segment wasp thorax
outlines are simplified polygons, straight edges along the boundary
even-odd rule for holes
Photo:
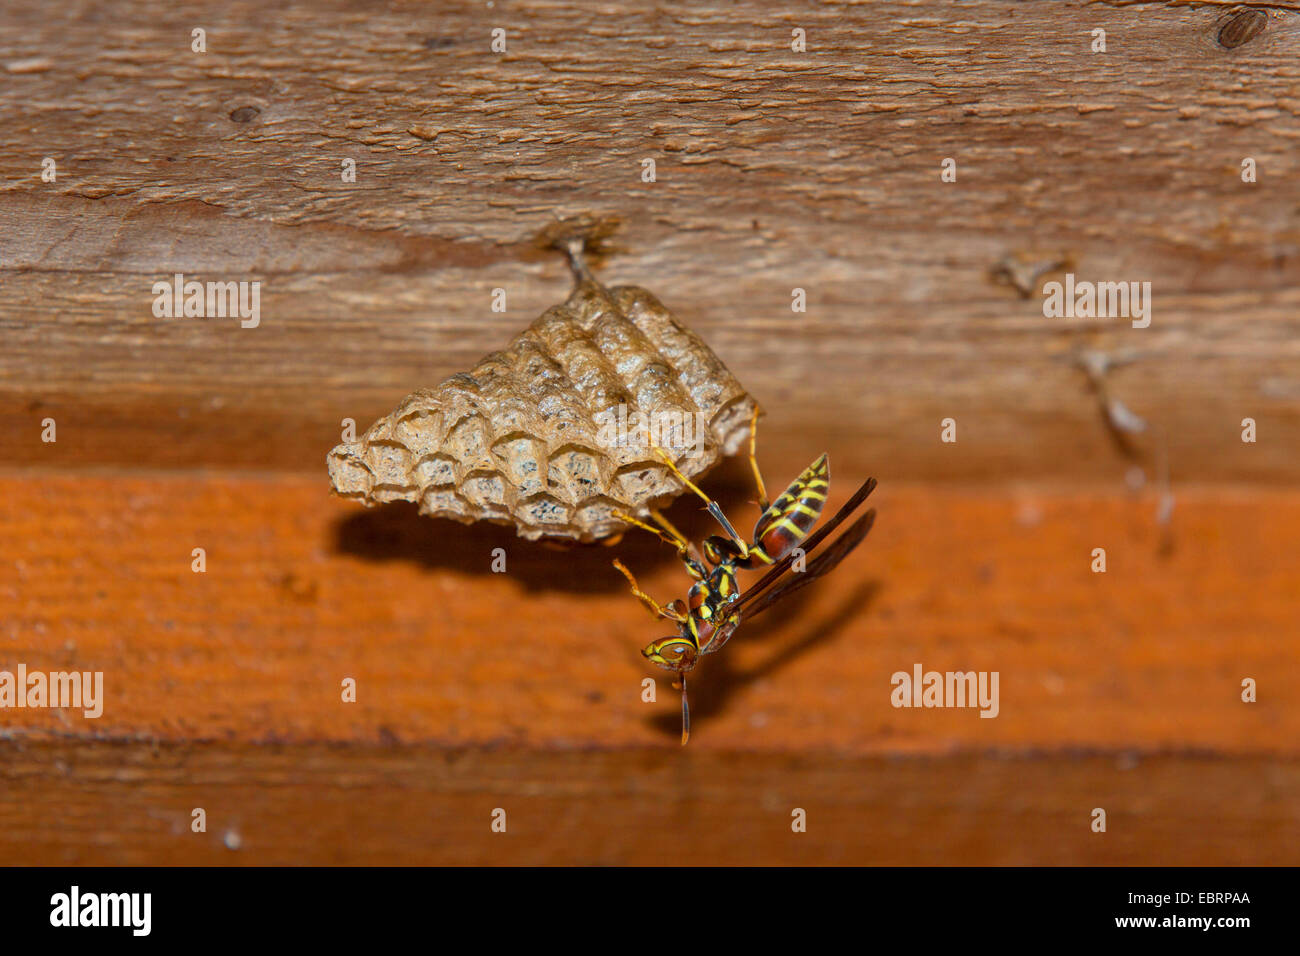
[[[395,411],[375,422],[359,441],[337,445],[327,456],[331,481],[338,494],[370,505],[397,500],[418,502],[422,513],[470,523],[479,520],[514,525],[522,537],[594,541],[627,529],[615,511],[646,519],[650,508],[664,506],[685,490],[653,450],[664,447],[684,474],[692,478],[740,448],[748,433],[755,402],[704,341],[687,329],[650,293],[637,287],[605,288],[577,263],[578,285],[565,303],[548,310],[501,351],[490,354],[470,370],[407,396]]]

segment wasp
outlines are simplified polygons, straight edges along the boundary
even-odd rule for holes
[[[612,564],[630,583],[633,595],[657,618],[675,622],[678,633],[653,641],[641,650],[644,657],[675,675],[673,686],[681,690],[683,746],[689,738],[691,724],[685,678],[703,655],[716,653],[726,644],[740,624],[832,570],[863,540],[875,520],[875,509],[870,509],[803,569],[793,568],[797,558],[808,555],[862,504],[876,486],[875,478],[868,479],[830,520],[810,536],[826,502],[830,479],[828,457],[825,453],[808,466],[773,502],[769,502],[756,455],[756,429],[759,410],[756,406],[750,425],[749,459],[758,494],[760,514],[749,542],[737,532],[718,504],[681,473],[666,450],[653,449],[685,487],[700,497],[727,535],[709,535],[702,544],[703,561],[688,540],[657,510],[649,511],[659,528],[618,511],[617,518],[656,535],[675,549],[693,582],[687,597],[662,605],[641,589],[633,575],[618,559]],[[738,569],[755,570],[766,567],[768,573],[742,594],[737,583]]]

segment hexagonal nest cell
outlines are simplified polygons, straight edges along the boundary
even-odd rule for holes
[[[514,525],[521,537],[590,542],[619,534],[629,526],[614,515],[619,509],[642,519],[686,490],[653,450],[662,446],[683,473],[692,478],[740,449],[747,438],[756,403],[712,350],[646,290],[631,286],[604,288],[587,269],[578,250],[569,249],[578,283],[566,303],[549,309],[501,351],[490,353],[469,371],[409,394],[393,412],[375,422],[360,440],[335,446],[328,455],[329,476],[337,494],[371,505],[396,500],[418,501],[420,512],[468,523],[481,520]]]

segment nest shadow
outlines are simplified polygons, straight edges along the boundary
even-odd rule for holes
[[[470,525],[419,515],[416,504],[397,502],[361,510],[340,519],[334,527],[335,551],[373,562],[406,561],[431,570],[453,571],[463,574],[492,574],[494,557],[504,551],[507,575],[532,591],[548,590],[580,594],[599,594],[626,591],[627,583],[610,565],[618,557],[639,573],[648,573],[664,565],[678,565],[674,550],[648,533],[633,529],[611,544],[568,544],[531,541],[518,537],[513,528],[482,522]],[[688,493],[666,512],[688,538],[695,542],[720,531],[699,502]],[[734,479],[710,487],[725,511],[743,528],[757,518],[752,488]],[[736,475],[733,468],[718,468],[713,476]],[[683,572],[681,594],[683,598],[690,582]]]

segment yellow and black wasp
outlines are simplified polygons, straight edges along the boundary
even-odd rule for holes
[[[797,589],[828,573],[861,542],[872,526],[876,511],[870,509],[802,570],[790,570],[801,553],[805,557],[861,505],[876,486],[875,478],[868,479],[834,517],[809,538],[825,504],[829,487],[829,467],[826,453],[806,468],[774,502],[769,503],[755,454],[757,409],[751,422],[749,455],[761,511],[750,543],[740,536],[717,504],[680,472],[666,451],[655,449],[676,478],[702,499],[727,536],[711,535],[703,541],[703,562],[697,557],[691,544],[659,511],[651,510],[659,529],[620,512],[618,518],[654,534],[674,548],[694,582],[685,601],[677,599],[663,606],[640,589],[633,574],[618,559],[612,563],[630,582],[633,593],[656,618],[676,622],[679,633],[649,643],[641,653],[653,663],[674,673],[682,694],[682,744],[689,740],[690,720],[685,677],[702,655],[715,653],[724,646],[739,625]],[[736,581],[736,570],[766,567],[770,570],[742,595]]]

